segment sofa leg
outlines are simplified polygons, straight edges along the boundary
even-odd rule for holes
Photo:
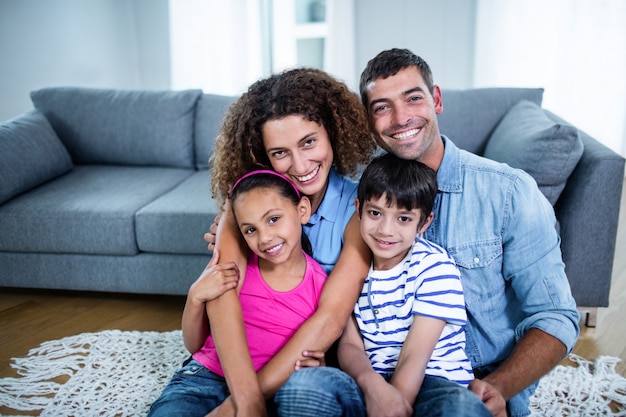
[[[581,319],[582,319],[586,327],[596,327],[597,322],[597,318],[598,308],[594,307],[578,307],[578,310],[581,315]]]

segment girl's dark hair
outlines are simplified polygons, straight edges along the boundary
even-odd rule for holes
[[[387,205],[395,204],[407,210],[419,209],[421,213],[420,228],[424,223],[432,211],[438,188],[436,172],[424,164],[416,160],[402,159],[392,154],[385,154],[374,159],[363,172],[358,188],[357,197],[360,203],[359,208],[359,215],[362,215],[362,209],[364,202],[379,198],[385,195]]]
[[[278,192],[280,196],[284,197],[290,201],[295,205],[299,203],[301,198],[298,193],[293,184],[284,179],[280,176],[268,173],[256,173],[256,174],[246,177],[238,181],[236,185],[230,194],[232,210],[236,220],[235,208],[235,204],[238,196],[242,194],[258,188],[272,189]],[[301,236],[302,248],[308,255],[312,256],[312,246],[306,234],[302,231]]]

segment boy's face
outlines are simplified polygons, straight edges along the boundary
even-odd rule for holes
[[[426,224],[420,227],[421,215],[421,210],[417,209],[409,210],[399,207],[394,203],[388,206],[385,194],[379,198],[365,201],[362,206],[362,213],[360,221],[360,230],[362,237],[373,253],[373,268],[379,270],[389,269],[400,263],[413,245],[417,234],[424,231],[430,223],[430,217]],[[359,201],[356,201],[358,211]]]

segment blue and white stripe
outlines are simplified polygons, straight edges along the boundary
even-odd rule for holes
[[[396,267],[386,271],[370,270],[354,311],[364,342],[366,351],[375,370],[381,373],[389,373],[395,370],[403,343],[406,338],[415,314],[436,318],[447,321],[426,370],[426,374],[441,376],[466,386],[473,378],[471,365],[465,353],[465,339],[464,326],[467,320],[460,274],[453,260],[443,248],[431,242],[417,238],[412,250]]]

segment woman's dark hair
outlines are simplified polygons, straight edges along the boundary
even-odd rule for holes
[[[334,156],[333,166],[340,175],[355,177],[360,167],[370,161],[376,149],[376,144],[370,133],[367,114],[360,102],[357,94],[353,92],[343,83],[321,70],[310,68],[297,68],[274,74],[256,82],[229,108],[215,142],[214,150],[209,160],[211,179],[211,189],[214,198],[225,199],[230,188],[238,178],[250,171],[261,169],[272,169],[269,159],[265,151],[263,140],[263,127],[267,121],[279,120],[292,115],[299,115],[322,126],[326,130]]]

